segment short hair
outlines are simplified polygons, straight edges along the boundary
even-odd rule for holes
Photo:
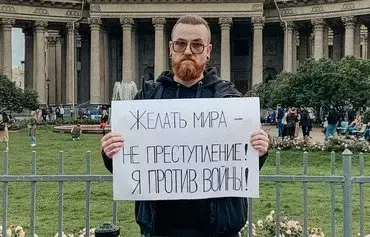
[[[211,39],[211,33],[210,28],[208,23],[205,19],[198,15],[195,15],[189,14],[183,16],[178,19],[172,30],[171,37],[172,40],[173,38],[173,34],[175,29],[178,24],[182,24],[199,25],[204,25],[207,29],[209,36],[209,42],[207,43],[210,43]]]

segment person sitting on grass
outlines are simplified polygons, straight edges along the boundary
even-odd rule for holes
[[[76,124],[78,125],[74,125],[74,126],[71,130],[72,141],[73,140],[77,140],[75,139],[79,140],[82,133],[82,128],[81,130],[80,124]]]

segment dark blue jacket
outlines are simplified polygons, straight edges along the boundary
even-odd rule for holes
[[[214,98],[237,97],[242,97],[241,93],[239,93],[231,82],[220,80],[216,73],[216,69],[212,68],[204,71],[204,78],[196,84],[190,87],[185,87],[173,80],[173,74],[170,72],[163,72],[156,81],[149,81],[144,83],[143,88],[135,97],[135,99],[160,99],[183,98]],[[204,227],[207,234],[201,237],[226,237],[235,236],[245,224],[247,219],[247,199],[234,197],[219,198],[205,199],[202,203],[203,207],[209,215],[207,223]],[[154,228],[156,225],[156,207],[167,201],[136,201],[135,208],[136,220],[141,229],[141,233],[146,237],[151,237],[156,234]],[[106,157],[102,152],[105,165],[108,170],[112,171],[112,161]],[[267,157],[267,154],[260,158],[260,169]],[[161,222],[170,222],[172,217],[166,216],[167,220],[161,220]],[[173,203],[179,201],[170,201]]]

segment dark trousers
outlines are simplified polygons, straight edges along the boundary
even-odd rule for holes
[[[302,125],[302,129],[303,137],[308,136],[309,136],[310,130],[309,131],[309,126],[305,125]]]
[[[287,133],[286,135],[292,138],[294,137],[295,131],[295,127],[293,126],[288,126],[286,127]]]

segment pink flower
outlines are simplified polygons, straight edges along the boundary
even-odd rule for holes
[[[287,228],[290,229],[292,228],[297,229],[298,227],[298,222],[296,221],[290,220],[292,221],[288,221],[287,224]]]

